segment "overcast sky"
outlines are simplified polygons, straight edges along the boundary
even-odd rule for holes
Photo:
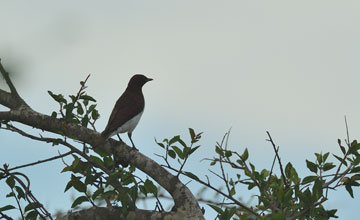
[[[105,1],[57,1],[0,1],[0,57],[4,65],[12,74],[21,95],[35,110],[50,114],[57,106],[47,94],[47,90],[65,94],[76,93],[80,82],[90,73],[88,93],[97,99],[101,116],[97,130],[103,130],[115,102],[124,90],[130,77],[137,72],[155,79],[144,87],[146,106],[142,119],[132,136],[140,151],[152,158],[156,158],[152,153],[161,151],[154,144],[154,137],[160,139],[178,134],[186,134],[188,126],[204,133],[203,146],[194,163],[206,156],[211,157],[214,145],[231,126],[233,131],[230,140],[231,148],[241,152],[248,146],[252,161],[262,168],[271,166],[273,152],[266,140],[266,130],[270,131],[279,146],[284,163],[291,161],[304,175],[309,175],[305,168],[305,158],[314,159],[313,152],[338,152],[336,138],[345,138],[344,115],[348,119],[351,138],[360,138],[360,105],[358,100],[360,76],[360,27],[360,3],[356,1],[208,1]],[[0,130],[1,146],[7,152],[0,154],[0,164],[6,162],[15,166],[57,154],[57,149],[26,140]],[[325,205],[330,208],[339,208],[340,219],[350,219],[357,212],[351,208],[359,203],[340,191],[333,194]],[[51,174],[56,178],[62,175],[63,184],[57,184],[61,193],[64,188],[66,179],[60,172],[62,163],[53,163],[58,169]],[[41,165],[36,172],[31,169],[25,170],[35,181],[47,167]],[[42,190],[45,184],[52,188],[52,182],[38,181]],[[47,198],[50,207],[66,209],[70,206],[61,207],[51,204],[51,198]],[[202,169],[206,170],[206,164],[201,162]],[[359,190],[355,190],[355,197],[359,197]],[[0,86],[4,88],[4,83],[0,81]]]

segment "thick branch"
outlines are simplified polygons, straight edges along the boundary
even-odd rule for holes
[[[115,206],[107,208],[103,207],[94,207],[87,209],[75,212],[69,213],[61,217],[58,217],[57,220],[92,220],[105,219],[109,220],[130,219],[138,220],[151,219],[171,219],[176,220],[185,219],[189,219],[182,214],[184,213],[168,212],[169,213],[144,210],[131,211],[125,214],[121,211],[121,207],[113,207]],[[196,218],[190,218],[193,219],[198,219]]]
[[[152,178],[171,194],[174,200],[175,206],[172,210],[185,214],[186,218],[203,219],[202,213],[197,201],[191,192],[178,178],[174,176],[154,161],[137,151],[131,150],[132,148],[123,143],[111,139],[100,146],[97,146],[102,150],[110,154],[115,154],[115,156],[121,160],[133,165],[148,175]],[[81,141],[90,145],[94,146],[100,135],[99,133],[84,127],[74,124],[66,122],[64,119],[58,119],[40,113],[33,110],[24,102],[19,106],[19,99],[13,96],[9,97],[9,93],[4,92],[0,92],[0,104],[11,108],[11,111],[7,112],[0,112],[0,120],[5,120],[14,121],[36,128],[46,131],[66,136],[73,139]],[[17,103],[14,107],[13,102]]]
[[[13,109],[16,108],[20,107],[22,105],[27,105],[21,98],[18,93],[9,76],[9,74],[4,68],[1,63],[1,58],[0,61],[0,72],[10,89],[10,92],[12,93],[8,93],[2,90],[0,90],[0,97],[3,97],[3,96],[8,99],[9,99],[6,95],[11,95],[12,99],[11,102],[11,106],[7,106],[5,103],[4,105]],[[2,101],[4,101],[0,98],[0,104],[2,104],[1,100]]]

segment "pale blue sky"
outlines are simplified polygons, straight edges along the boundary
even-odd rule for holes
[[[98,100],[98,108],[102,116],[98,124],[98,130],[103,129],[114,104],[125,88],[128,80],[136,72],[155,79],[144,87],[146,102],[145,112],[133,136],[141,151],[153,159],[153,152],[159,152],[153,141],[154,137],[161,138],[186,133],[188,126],[204,133],[203,148],[195,160],[211,155],[214,143],[232,126],[230,143],[236,151],[248,146],[252,160],[261,167],[269,167],[272,160],[272,148],[265,140],[266,136],[265,130],[269,130],[278,144],[284,163],[290,161],[299,169],[305,167],[305,158],[313,159],[313,152],[338,152],[336,139],[345,137],[344,115],[348,116],[351,138],[359,138],[360,106],[358,101],[360,74],[359,58],[360,54],[360,3],[356,1],[171,1],[65,1],[38,1],[0,1],[0,56],[5,66],[16,75],[15,81],[21,94],[34,109],[48,114],[57,106],[47,94],[47,90],[65,94],[77,91],[79,83],[91,72],[88,92]],[[7,153],[0,155],[0,163],[21,164],[56,154],[57,149],[36,144],[1,131],[0,136],[7,144]],[[325,205],[339,208],[340,219],[348,219],[356,213],[352,208],[360,201],[351,199],[341,191],[333,194]],[[47,167],[40,167],[37,172],[28,171],[34,180],[42,172],[48,171]],[[54,163],[58,169],[51,175],[67,180],[58,172],[62,163]],[[51,204],[50,206],[65,209],[69,207]],[[52,182],[38,181],[40,183],[52,186]],[[56,185],[62,191],[66,183]],[[24,157],[15,156],[22,152]],[[303,168],[302,174],[309,174]],[[355,197],[360,193],[356,190]]]

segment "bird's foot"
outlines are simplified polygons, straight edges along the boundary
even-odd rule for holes
[[[133,145],[131,149],[131,151],[133,150],[140,151]]]

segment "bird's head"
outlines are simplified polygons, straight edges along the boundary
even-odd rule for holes
[[[130,80],[128,84],[128,88],[134,88],[132,89],[138,88],[142,88],[143,85],[148,82],[154,79],[148,78],[145,76],[141,74],[137,74],[133,76]]]

